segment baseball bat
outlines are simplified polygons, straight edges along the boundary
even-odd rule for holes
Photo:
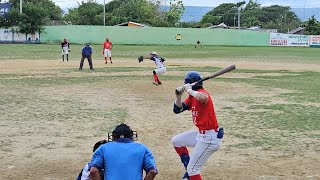
[[[192,82],[192,86],[196,85],[197,84],[207,80],[221,75],[231,71],[235,69],[236,69],[235,65],[230,65],[232,66],[229,66],[214,73],[210,75],[209,76],[202,79],[193,83]],[[182,87],[178,87],[176,90],[176,94],[182,91],[183,91],[183,85]]]
[[[207,80],[221,75],[231,71],[235,69],[236,69],[235,65],[231,65],[214,73],[210,75],[209,76],[202,79],[193,83],[193,86],[197,84]]]

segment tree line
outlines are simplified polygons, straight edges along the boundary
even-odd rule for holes
[[[316,20],[313,15],[307,22],[301,22],[295,13],[287,6],[272,5],[272,6],[263,7],[255,0],[251,0],[247,3],[243,1],[236,3],[224,3],[214,8],[203,16],[199,22],[181,22],[181,18],[184,12],[185,8],[182,0],[170,0],[170,6],[162,6],[160,0],[114,0],[107,3],[105,7],[93,0],[82,0],[77,8],[72,8],[64,15],[62,9],[50,0],[23,0],[23,11],[20,15],[20,0],[8,0],[11,5],[11,9],[6,17],[0,17],[0,27],[6,27],[19,26],[19,33],[33,33],[37,31],[41,31],[46,24],[52,20],[58,20],[63,21],[73,25],[104,25],[111,26],[125,22],[132,21],[149,25],[155,27],[176,27],[189,28],[193,27],[202,28],[223,23],[229,26],[238,26],[238,12],[240,16],[241,27],[261,26],[266,29],[276,29],[280,32],[287,32],[300,26],[304,26],[307,34],[320,34],[320,22]],[[105,15],[103,9],[105,8]]]

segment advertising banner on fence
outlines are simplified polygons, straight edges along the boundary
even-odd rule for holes
[[[277,33],[270,33],[270,46],[293,46],[308,47],[309,45],[309,39],[307,35],[288,34]]]
[[[310,47],[319,47],[320,49],[320,35],[312,35],[310,36],[309,37],[310,43]]]
[[[0,16],[4,16],[5,17],[9,11],[10,9],[10,3],[0,3]]]
[[[12,33],[10,29],[0,29],[0,41],[12,41]]]
[[[302,35],[292,34],[288,34],[288,46],[293,46],[308,47],[309,45],[309,40],[308,35]]]
[[[270,33],[270,46],[288,46],[288,36],[287,34],[275,33]]]
[[[34,34],[25,34],[19,33],[15,30],[14,32],[12,28],[8,29],[7,28],[1,29],[0,27],[0,42],[12,42],[29,43],[39,43],[40,41],[40,36],[39,32],[35,32]]]

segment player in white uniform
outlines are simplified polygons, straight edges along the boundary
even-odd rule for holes
[[[153,84],[155,84],[157,86],[162,84],[160,80],[159,79],[158,75],[161,74],[165,73],[166,72],[166,68],[164,63],[165,59],[160,57],[160,56],[157,55],[157,52],[154,51],[150,53],[151,57],[149,58],[145,58],[144,56],[144,59],[149,59],[155,62],[155,63],[157,67],[158,68],[154,70],[153,73],[154,80]]]
[[[69,43],[68,43],[66,38],[63,39],[65,40],[61,43],[62,53],[62,59],[64,62],[64,58],[66,55],[66,59],[68,62],[68,56],[70,51],[71,51]]]

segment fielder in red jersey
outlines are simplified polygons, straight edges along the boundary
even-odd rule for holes
[[[102,52],[104,56],[105,62],[106,65],[107,63],[107,59],[109,56],[110,62],[112,65],[112,60],[111,51],[113,47],[113,45],[111,41],[107,38],[103,45],[103,50]]]
[[[203,83],[193,84],[197,81],[202,79],[200,73],[195,71],[189,71],[185,76],[185,85],[176,89],[176,98],[173,109],[174,113],[178,114],[186,110],[192,111],[192,117],[194,125],[199,129],[197,130],[193,130],[181,133],[173,137],[171,141],[176,151],[180,157],[183,164],[187,172],[185,172],[182,179],[187,180],[202,180],[200,173],[201,168],[202,168],[213,153],[220,149],[221,144],[221,140],[223,136],[223,129],[219,128],[213,105],[212,99],[207,91],[203,89]],[[189,95],[184,101],[181,100],[181,96],[185,90]],[[194,148],[190,156],[187,147],[192,147]]]

